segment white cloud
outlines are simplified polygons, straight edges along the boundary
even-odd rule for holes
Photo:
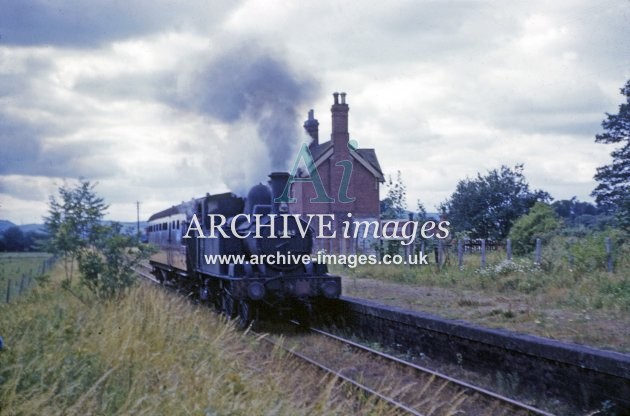
[[[555,197],[589,199],[596,167],[606,163],[611,148],[593,143],[605,112],[615,112],[621,98],[617,91],[630,75],[628,22],[630,5],[622,0],[610,0],[600,4],[580,0],[570,4],[539,1],[520,3],[457,1],[365,3],[314,2],[303,4],[255,0],[232,4],[196,2],[173,9],[169,2],[128,1],[135,14],[122,16],[121,9],[98,1],[99,13],[87,15],[71,1],[57,1],[54,6],[71,12],[73,19],[62,19],[42,3],[39,16],[21,16],[22,26],[7,22],[0,54],[0,165],[0,218],[29,222],[40,220],[52,184],[80,176],[98,181],[101,194],[111,203],[110,217],[125,220],[135,219],[135,200],[141,200],[146,213],[203,193],[239,189],[264,178],[269,158],[250,116],[234,124],[209,111],[203,99],[252,99],[239,91],[239,81],[265,82],[243,70],[211,64],[234,50],[257,51],[258,57],[269,56],[306,91],[295,104],[300,116],[313,107],[320,122],[320,141],[330,136],[330,92],[344,90],[349,94],[351,135],[363,147],[375,147],[385,174],[401,170],[409,189],[410,208],[419,197],[430,210],[450,195],[458,180],[507,164],[523,163],[531,186],[549,191]],[[228,90],[217,93],[226,72],[233,76]],[[75,23],[83,20],[100,29],[91,34]],[[210,67],[222,71],[205,79]],[[313,77],[317,82],[298,83]]]

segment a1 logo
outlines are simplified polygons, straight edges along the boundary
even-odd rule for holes
[[[290,188],[292,183],[297,182],[312,182],[317,196],[310,199],[310,202],[319,203],[334,203],[335,199],[331,198],[327,193],[316,166],[311,152],[307,144],[303,144],[297,156],[288,180],[282,194],[273,201],[277,203],[294,203],[297,199],[289,197]],[[334,164],[344,168],[338,193],[338,201],[342,203],[352,203],[356,198],[347,195],[353,168],[353,164],[351,160],[341,160]],[[297,176],[299,166],[301,161],[303,161],[309,173],[309,177],[301,177]],[[356,141],[352,140],[348,142],[348,149],[352,151],[358,147]]]

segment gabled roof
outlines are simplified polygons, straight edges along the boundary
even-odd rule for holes
[[[351,152],[351,156],[368,169],[380,182],[384,182],[384,177],[374,149],[353,149]],[[320,165],[334,153],[333,145],[332,141],[327,141],[310,148],[316,167]]]
[[[366,148],[367,149],[356,149],[356,152],[372,166],[373,166],[383,179],[383,174],[374,149],[370,149]]]
[[[331,148],[333,147],[332,141],[326,141],[328,142],[321,143],[315,146],[309,148],[313,157],[314,161],[316,161],[327,151]]]

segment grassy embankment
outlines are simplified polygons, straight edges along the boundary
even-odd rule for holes
[[[41,284],[9,304],[0,304],[0,332],[5,342],[5,349],[0,352],[0,415],[41,414],[85,415],[90,414],[204,415],[307,414],[388,414],[389,410],[368,400],[355,399],[357,395],[344,388],[336,388],[334,380],[286,357],[280,351],[267,351],[251,336],[235,330],[233,326],[204,308],[196,307],[180,297],[147,284],[136,286],[121,300],[105,302],[92,298],[86,303],[63,289],[60,283],[63,273],[60,266],[52,269],[50,283]]]
[[[488,252],[486,266],[480,269],[480,253],[465,254],[463,270],[459,270],[456,254],[450,253],[446,265],[438,270],[436,264],[409,267],[392,265],[360,266],[354,269],[336,266],[330,271],[344,276],[344,291],[346,295],[370,299],[405,308],[428,311],[450,318],[463,319],[489,326],[499,327],[606,348],[630,351],[630,340],[627,336],[627,327],[630,323],[630,247],[628,243],[616,247],[614,273],[606,272],[603,244],[598,241],[593,250],[575,254],[571,265],[566,257],[558,256],[559,248],[553,245],[544,248],[541,265],[535,265],[531,256],[516,258],[508,263],[504,251]]]
[[[610,273],[602,269],[586,272],[572,271],[567,267],[549,269],[535,265],[531,259],[517,258],[511,262],[505,261],[505,253],[501,251],[488,253],[486,267],[481,270],[479,253],[467,254],[464,258],[464,269],[459,271],[456,257],[452,255],[448,263],[440,270],[433,264],[423,266],[367,265],[354,268],[333,267],[333,271],[350,277],[369,278],[398,283],[482,291],[490,293],[513,293],[534,295],[545,294],[545,301],[550,301],[556,306],[569,306],[630,312],[630,249],[626,247],[623,255],[619,256],[615,271]]]

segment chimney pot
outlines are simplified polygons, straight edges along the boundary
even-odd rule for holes
[[[303,126],[311,138],[313,139],[309,146],[309,147],[313,147],[319,145],[318,138],[318,130],[319,122],[314,117],[314,110],[312,109],[308,111],[308,119],[304,122]]]
[[[339,93],[335,92],[333,94],[335,101],[331,108],[332,122],[332,126],[331,139],[334,145],[334,153],[340,155],[341,155],[348,151],[347,146],[349,140],[348,125],[348,117],[349,107],[345,102],[345,93]],[[339,95],[341,95],[341,105],[338,101]]]

